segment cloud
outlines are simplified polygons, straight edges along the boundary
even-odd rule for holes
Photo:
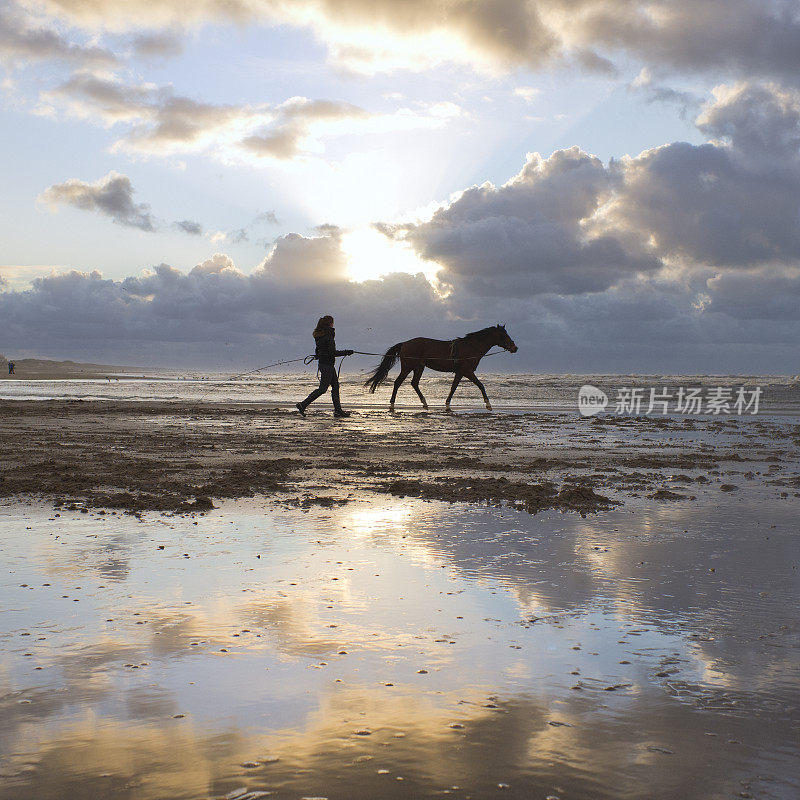
[[[122,122],[142,121],[153,116],[158,99],[159,92],[152,84],[126,85],[113,74],[97,74],[88,70],[74,73],[68,80],[44,95],[45,100],[64,103],[73,116],[112,125]]]
[[[783,174],[761,167],[758,158],[750,159],[725,145],[675,143],[648,151],[633,159],[626,159],[618,166],[624,183],[607,211],[608,222],[630,231],[650,231],[655,251],[664,258],[727,267],[796,259],[800,254],[800,233],[796,227],[800,208],[800,175],[796,164],[786,163]]]
[[[780,88],[772,84],[740,83],[733,86],[721,86],[714,90],[714,97],[697,119],[698,128],[713,139],[709,143],[697,146],[684,143],[671,143],[617,163],[622,180],[621,187],[607,211],[608,220],[629,230],[651,231],[655,249],[663,258],[724,267],[744,267],[775,262],[792,263],[800,258],[800,92]]]
[[[152,214],[148,204],[136,204],[133,198],[135,191],[129,177],[113,171],[94,183],[73,179],[49,187],[39,196],[39,200],[55,208],[63,204],[87,211],[91,211],[110,218],[114,223],[148,232],[155,232],[163,227],[163,223]],[[190,235],[201,236],[203,232],[201,224],[193,220],[185,219],[172,223],[172,227]]]
[[[800,266],[788,267],[773,267],[748,271],[727,272],[715,275],[706,282],[709,292],[707,310],[711,312],[723,313],[737,319],[758,320],[783,320],[800,321]]]
[[[68,80],[45,95],[45,99],[63,105],[71,115],[108,126],[127,125],[127,133],[115,142],[114,149],[156,155],[169,155],[175,153],[195,152],[232,143],[272,121],[274,114],[266,105],[219,105],[204,103],[174,93],[171,88],[146,83],[126,84],[118,76],[84,71],[73,74]]]
[[[341,248],[341,231],[335,226],[325,226],[322,236],[309,238],[293,233],[280,237],[259,269],[270,273],[278,283],[290,286],[312,286],[319,287],[347,282],[347,264]]]
[[[71,348],[74,356],[89,343],[107,342],[108,353],[86,355],[91,360],[132,360],[120,354],[149,353],[163,361],[202,363],[224,355],[224,341],[239,341],[239,351],[258,362],[307,349],[308,321],[332,312],[344,330],[379,330],[380,344],[355,342],[356,349],[375,350],[419,334],[445,339],[502,319],[522,349],[513,367],[566,370],[670,370],[785,371],[800,355],[800,93],[768,83],[739,83],[718,87],[696,120],[710,140],[700,146],[677,141],[607,164],[575,147],[544,156],[531,154],[517,175],[502,185],[485,184],[467,189],[424,221],[376,226],[383,234],[405,240],[421,256],[440,264],[440,292],[422,275],[395,274],[361,284],[348,281],[348,255],[341,243],[346,232],[332,225],[319,226],[314,237],[292,233],[278,238],[264,260],[248,276],[220,253],[185,273],[165,264],[123,281],[108,281],[97,273],[62,273],[36,278],[29,290],[0,293],[0,311],[11,346]],[[117,202],[102,211],[136,220],[149,214],[147,207],[134,204],[129,181]],[[68,198],[99,195],[114,173],[96,184],[61,183]],[[98,210],[94,198],[80,206]]]
[[[718,87],[697,121],[698,128],[715,138],[706,144],[670,143],[606,165],[575,147],[554,153],[548,159],[532,153],[520,173],[501,187],[488,184],[466,190],[451,203],[438,209],[428,222],[385,228],[392,235],[407,239],[422,257],[442,265],[439,279],[468,297],[597,293],[618,285],[633,276],[650,276],[666,270],[694,275],[710,267],[733,269],[776,264],[798,264],[800,254],[800,93],[766,84],[740,84]]]
[[[133,200],[134,190],[130,180],[127,176],[111,171],[106,176],[91,184],[75,179],[51,186],[42,193],[39,199],[53,206],[68,205],[84,210],[96,212],[109,217],[117,224],[137,228],[143,231],[154,232],[158,226],[158,221],[151,215],[149,206],[145,204],[136,204]]]
[[[421,111],[399,109],[393,113],[374,113],[348,103],[295,96],[278,105],[258,104],[209,104],[176,94],[171,87],[160,87],[149,83],[127,84],[116,75],[83,70],[76,73],[59,86],[44,94],[44,100],[63,107],[70,115],[109,127],[126,128],[125,133],[113,145],[112,150],[158,156],[167,156],[182,153],[209,152],[225,160],[243,160],[304,158],[324,150],[321,139],[334,134],[354,134],[441,127],[461,111],[453,103],[435,104]]]
[[[444,0],[434,3],[424,0],[232,0],[170,0],[156,4],[143,0],[37,0],[37,6],[90,30],[158,29],[218,22],[283,24],[312,29],[339,65],[362,72],[401,68],[426,69],[445,62],[467,63],[482,69],[542,68],[565,63],[604,73],[614,70],[612,59],[635,59],[662,70],[783,78],[794,83],[800,71],[800,17],[793,2],[754,0],[598,0]]]
[[[773,83],[762,84],[750,82],[740,82],[732,86],[723,85],[714,89],[714,101],[709,103],[697,119],[697,126],[704,134],[728,140],[734,149],[751,157],[764,156],[774,163],[796,162],[800,145],[800,95],[797,90],[785,89]]]
[[[260,224],[267,224],[276,225],[280,223],[274,211],[266,211],[258,214],[256,216],[251,224],[253,225]]]
[[[0,6],[0,58],[9,65],[50,60],[57,60],[81,66],[113,66],[118,61],[112,52],[95,45],[81,45],[68,39],[52,27],[48,27],[13,5]]]
[[[174,224],[175,227],[188,234],[198,236],[202,235],[203,231],[201,224],[195,221],[186,219],[188,220],[176,221]]]
[[[179,34],[171,31],[138,34],[131,41],[133,52],[137,57],[147,59],[162,59],[175,57],[181,55],[184,49],[183,41]]]
[[[515,96],[517,96],[529,103],[533,102],[540,94],[541,90],[538,88],[527,86],[519,86],[514,88],[513,92]]]
[[[364,109],[347,103],[340,103],[324,100],[313,101],[306,98],[299,97],[288,100],[278,108],[275,121],[268,131],[247,137],[242,142],[242,146],[260,156],[267,156],[278,159],[289,159],[301,152],[315,123],[348,119],[364,119],[370,116]]]
[[[552,6],[552,14],[561,18],[557,24],[565,40],[590,45],[606,52],[627,55],[662,71],[723,73],[752,77],[781,77],[795,83],[800,67],[800,17],[792,3],[751,0],[653,0],[644,4],[633,0],[557,0]]]
[[[697,294],[692,287],[651,277],[629,279],[600,293],[499,297],[438,296],[425,277],[396,273],[375,281],[354,284],[335,275],[339,259],[335,237],[292,236],[249,275],[239,271],[227,255],[217,254],[186,272],[164,264],[122,281],[107,280],[98,272],[68,272],[37,278],[29,290],[0,293],[6,347],[98,362],[236,369],[305,354],[311,346],[310,331],[317,317],[329,312],[337,318],[340,346],[378,352],[396,342],[420,335],[448,339],[502,319],[522,350],[515,357],[494,362],[491,369],[554,371],[693,371],[784,372],[800,358],[799,277],[763,284],[757,275],[735,287],[712,282],[706,289],[718,309],[701,311],[693,304]],[[324,269],[326,283],[316,283],[315,271]],[[309,257],[316,263],[310,274],[302,271]],[[323,256],[333,257],[333,275]],[[783,318],[768,317],[783,308]]]
[[[439,279],[472,295],[531,295],[554,292],[567,294],[603,291],[633,273],[648,273],[659,269],[662,263],[635,232],[618,232],[597,222],[597,215],[615,192],[616,176],[597,159],[575,147],[555,153],[547,159],[532,153],[520,173],[500,188],[489,184],[467,190],[457,200],[436,212],[429,222],[409,227],[404,233],[422,257],[444,266]]]
[[[252,231],[262,225],[278,225],[278,219],[274,212],[270,211],[258,213],[249,224],[239,229],[228,232],[225,238],[230,242],[235,244],[248,241]]]
[[[674,103],[680,107],[680,114],[684,119],[691,114],[697,114],[702,103],[702,99],[691,92],[677,90],[665,85],[654,82],[652,72],[645,66],[636,78],[629,84],[629,88],[642,94],[648,103]]]
[[[157,358],[161,362],[207,364],[231,357],[225,341],[237,342],[239,357],[264,362],[275,352],[277,359],[289,352],[303,354],[309,350],[314,322],[325,313],[341,313],[348,321],[351,343],[357,331],[380,326],[389,346],[413,326],[418,330],[442,313],[435,291],[423,277],[395,273],[384,280],[353,284],[344,277],[344,258],[339,245],[339,231],[334,229],[313,237],[294,235],[280,238],[271,252],[250,275],[242,273],[227,255],[218,253],[185,273],[165,264],[120,281],[106,279],[98,272],[68,271],[35,279],[28,290],[0,293],[0,309],[9,346],[32,348],[52,353],[102,351],[104,356],[119,360]]]
[[[129,126],[127,134],[116,142],[115,149],[158,155],[167,155],[180,152],[195,152],[228,142],[232,142],[272,120],[274,115],[264,106],[217,105],[199,102],[187,97],[177,95],[168,87],[160,87],[150,84],[127,85],[114,75],[100,75],[90,72],[79,72],[45,96],[47,100],[63,103],[71,115],[110,126],[124,124]]]
[[[88,29],[120,31],[141,28],[158,28],[218,22],[284,24],[312,28],[320,39],[328,44],[333,58],[340,64],[359,71],[398,66],[431,66],[445,61],[478,62],[487,67],[503,64],[540,66],[550,61],[559,48],[556,35],[543,24],[536,3],[517,0],[481,0],[477,2],[450,0],[441,3],[413,0],[398,3],[393,0],[297,0],[231,0],[222,4],[216,0],[176,1],[151,4],[144,0],[45,0],[41,4],[48,12]]]

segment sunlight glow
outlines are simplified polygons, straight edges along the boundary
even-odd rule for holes
[[[430,280],[434,277],[438,269],[435,264],[422,260],[407,243],[393,240],[371,227],[362,227],[344,234],[341,240],[341,246],[347,260],[347,268],[350,279],[357,282],[376,279],[393,272],[402,272],[414,275],[421,272]]]

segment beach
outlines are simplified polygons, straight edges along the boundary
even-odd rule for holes
[[[591,416],[551,409],[487,411],[472,406],[453,413],[358,406],[350,418],[334,420],[323,402],[304,420],[285,403],[177,402],[61,399],[0,401],[0,554],[3,597],[0,798],[113,797],[138,798],[485,798],[794,798],[799,791],[797,500],[800,496],[800,421],[793,415]]]
[[[0,5],[0,114],[4,119],[0,278],[0,800],[800,800],[800,1],[456,0],[370,3],[333,0],[100,1],[8,0]]]

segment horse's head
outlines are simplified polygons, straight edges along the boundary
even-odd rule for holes
[[[507,332],[504,325],[499,324],[496,326],[497,336],[497,345],[512,353],[517,352],[518,348]]]

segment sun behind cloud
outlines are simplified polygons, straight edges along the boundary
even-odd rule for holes
[[[422,273],[431,280],[440,269],[432,262],[421,259],[408,244],[388,238],[372,227],[367,226],[350,231],[341,236],[341,247],[347,262],[347,271],[351,280],[358,282],[377,279],[384,275],[395,272],[414,274]]]

